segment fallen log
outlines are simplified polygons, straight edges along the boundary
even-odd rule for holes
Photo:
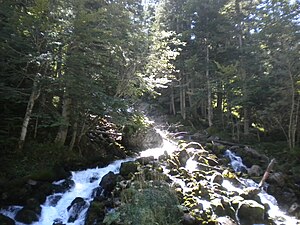
[[[225,145],[231,146],[246,147],[246,145],[242,144],[235,143],[226,141],[218,140],[212,140],[213,145],[214,143],[214,142]]]
[[[272,159],[269,164],[258,186],[260,189],[264,184],[270,173],[270,172],[272,169],[275,163],[275,159]]]

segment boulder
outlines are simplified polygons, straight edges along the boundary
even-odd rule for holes
[[[283,187],[285,184],[285,178],[284,174],[280,172],[275,172],[277,173],[270,173],[269,178],[268,176],[267,182],[270,184],[275,184],[277,186]]]
[[[86,218],[85,225],[91,225],[98,224],[102,224],[102,222],[105,217],[105,206],[104,202],[98,201],[93,201],[90,205],[89,209],[88,209]]]
[[[184,225],[196,225],[198,224],[195,218],[196,217],[194,217],[188,213],[185,213],[183,216],[181,224]]]
[[[246,225],[260,224],[264,223],[265,210],[264,206],[260,204],[255,201],[251,200],[245,200],[240,203],[240,204],[237,211],[237,215],[239,219],[241,224]]]
[[[181,167],[185,167],[186,165],[187,160],[191,157],[189,155],[187,151],[188,150],[183,149],[185,150],[181,150],[178,155],[178,160],[180,164]]]
[[[15,225],[15,221],[12,219],[8,217],[1,214],[0,215],[0,224],[3,225]]]
[[[248,175],[251,176],[257,177],[262,175],[263,171],[260,166],[256,165],[252,165],[251,168],[248,169]]]
[[[77,197],[71,202],[70,206],[67,207],[67,209],[69,213],[68,223],[72,223],[77,220],[81,212],[88,207],[88,203],[82,198],[81,197]]]
[[[53,184],[53,189],[54,193],[63,193],[67,191],[73,187],[74,187],[75,183],[74,181],[69,178],[70,179],[65,179],[65,180],[57,184]]]
[[[130,174],[132,174],[138,171],[138,164],[137,162],[129,161],[130,162],[125,162],[121,163],[120,171],[120,175],[125,176],[123,177],[127,177]]]
[[[124,128],[123,135],[123,140],[122,140],[125,147],[140,151],[143,150],[150,148],[154,148],[159,147],[161,146],[163,142],[163,138],[162,137],[154,128],[154,127],[149,126],[151,127],[141,128],[134,130],[134,128],[126,127]]]
[[[33,224],[31,223],[35,222],[39,220],[38,214],[37,216],[37,213],[32,210],[28,209],[25,207],[23,208],[19,211],[17,213],[15,217],[15,220],[22,223],[27,224]]]
[[[107,195],[111,193],[115,187],[117,182],[117,175],[110,171],[110,172],[103,176],[101,180],[99,185],[103,188],[104,192],[104,195]]]
[[[136,160],[138,162],[142,165],[146,165],[149,164],[154,161],[154,156],[150,156],[148,157],[141,157]]]
[[[223,216],[225,217],[218,217],[217,219],[218,225],[237,225],[237,224],[234,220],[227,216]]]
[[[222,185],[223,181],[223,177],[221,173],[217,172],[216,172],[212,175],[211,180],[212,181],[210,182],[215,183]]]

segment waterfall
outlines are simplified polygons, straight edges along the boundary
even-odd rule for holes
[[[70,178],[52,183],[58,186],[63,184],[68,181],[71,181],[72,187],[62,192],[55,193],[47,197],[46,201],[42,206],[42,211],[38,222],[33,223],[30,225],[52,225],[56,224],[77,225],[84,225],[87,211],[102,178],[109,172],[118,173],[122,162],[136,160],[133,158],[126,158],[128,159],[115,161],[103,168],[96,168],[73,172]],[[274,197],[262,190],[259,194],[262,203],[267,203],[270,207],[268,214],[278,224],[283,224],[276,218],[284,218],[284,224],[297,224],[299,220],[288,216],[280,210]],[[166,153],[170,154],[174,151],[179,150],[176,144],[164,138],[164,143],[162,147],[158,148],[149,149],[141,153],[140,156],[153,156],[157,158],[161,155]],[[236,186],[226,179],[223,180],[222,186],[229,191],[234,191],[242,194],[244,187],[258,187],[257,183],[250,179],[245,179],[241,178],[240,181],[244,184],[241,186]],[[247,167],[243,163],[242,158],[227,150],[225,154],[230,160],[230,164],[235,171],[246,171]],[[185,168],[188,173],[192,174],[198,170],[198,163],[193,156],[197,151],[197,149],[193,149],[190,153],[191,158],[187,159]],[[162,166],[165,172],[173,182],[181,186],[183,192],[189,192],[192,190],[186,184],[184,180],[177,176],[168,175],[168,169]],[[14,219],[16,214],[22,207],[18,206],[11,206],[6,209],[1,210],[0,213]],[[203,210],[211,209],[211,202],[203,199],[199,196],[195,196],[197,202],[203,206]],[[76,200],[80,200],[82,204],[78,211],[74,210],[69,206]],[[211,175],[207,174],[206,180],[200,180],[199,182],[201,186],[210,185],[213,187],[209,182]],[[16,225],[26,225],[21,223],[16,222]],[[75,217],[71,214],[77,213]]]
[[[268,212],[269,216],[273,219],[275,223],[279,225],[283,225],[282,219],[284,220],[284,224],[288,225],[299,224],[299,220],[293,217],[289,216],[279,208],[278,204],[274,196],[268,194],[265,190],[261,189],[260,193],[258,195],[260,198],[262,203],[264,204],[268,204],[270,208]],[[230,159],[230,163],[233,169],[237,172],[241,172],[248,169],[243,163],[242,159],[238,156],[229,150],[226,150],[224,155]],[[243,189],[241,187],[237,187],[235,186],[227,180],[224,180],[222,186],[224,187],[228,190],[235,191],[239,193],[243,193]],[[243,183],[245,187],[253,187],[258,188],[258,184],[252,180],[248,179],[240,178],[239,180]]]
[[[46,202],[42,206],[42,210],[41,215],[38,222],[33,223],[32,225],[51,225],[56,222],[69,225],[69,224],[76,225],[83,225],[89,204],[93,198],[92,193],[93,195],[94,190],[98,187],[101,180],[104,175],[111,171],[118,174],[121,163],[127,161],[134,160],[131,158],[127,158],[129,159],[115,161],[103,168],[97,168],[84,170],[82,171],[72,172],[71,180],[75,182],[72,188],[63,193],[56,193],[47,197]],[[68,210],[68,208],[74,199],[79,197],[83,198],[87,203],[84,208],[80,211],[78,216],[74,222],[68,222],[73,210]],[[16,206],[12,206],[6,210],[2,210],[1,213],[9,217],[14,218],[18,210],[19,210],[23,207]],[[62,184],[66,180],[63,180],[52,183],[58,185]],[[16,222],[16,225],[23,225],[22,223]]]

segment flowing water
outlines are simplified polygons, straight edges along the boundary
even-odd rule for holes
[[[42,212],[39,221],[32,224],[33,225],[51,225],[57,223],[69,225],[83,225],[88,207],[93,198],[93,193],[99,186],[102,177],[111,171],[118,174],[121,162],[135,160],[132,158],[126,158],[128,159],[114,161],[106,167],[102,168],[87,169],[82,171],[72,172],[71,180],[74,181],[73,187],[63,193],[56,193],[47,197],[46,201],[42,206]],[[263,191],[259,194],[263,203],[268,203],[270,207],[269,215],[275,218],[279,217],[285,219],[284,223],[277,223],[280,224],[285,224],[290,225],[297,224],[297,220],[286,216],[278,207],[275,198],[274,198]],[[157,158],[161,155],[166,153],[170,154],[174,151],[178,149],[176,144],[164,138],[164,142],[162,147],[158,148],[149,149],[141,153],[140,156],[153,156]],[[73,200],[79,196],[85,200],[86,204],[84,209],[80,211],[78,216],[74,222],[68,222],[72,210],[67,210]],[[247,169],[242,162],[241,158],[228,151],[226,154],[230,158],[232,167],[237,171]],[[14,218],[16,214],[22,207],[18,206],[12,206],[0,212],[9,217]],[[191,158],[187,161],[186,170],[191,173],[197,169],[197,162]],[[233,185],[228,181],[224,179],[223,186],[231,191],[235,190],[242,193],[242,189]],[[183,191],[189,191],[183,180],[170,176],[171,179],[182,187]],[[198,202],[202,204],[204,209],[210,208],[210,202],[197,198]],[[242,180],[246,186],[258,186],[255,182],[251,180]],[[66,180],[62,180],[54,183],[54,184],[59,185]],[[24,225],[23,223],[16,222],[16,225]]]
[[[279,208],[278,204],[275,198],[271,195],[270,195],[262,189],[261,190],[259,194],[258,194],[263,204],[267,203],[270,207],[270,208],[268,212],[269,216],[273,219],[276,224],[281,225],[294,225],[299,224],[299,220],[293,217],[289,216]],[[231,161],[230,163],[233,169],[237,172],[241,172],[242,170],[246,170],[248,169],[243,163],[241,158],[229,150],[226,150],[225,154]],[[234,186],[234,185],[227,180],[224,180],[223,184],[222,185],[228,190],[235,191],[239,193],[243,193],[243,188]],[[252,180],[250,179],[245,179],[241,178],[240,181],[247,187],[253,187],[258,188],[258,184]]]

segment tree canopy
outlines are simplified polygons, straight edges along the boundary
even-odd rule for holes
[[[1,110],[0,135],[3,148],[10,149],[15,148],[22,149],[27,139],[34,139],[40,142],[52,142],[72,148],[80,143],[81,137],[96,125],[95,121],[105,118],[109,118],[119,124],[124,123],[129,115],[131,106],[144,95],[150,94],[156,96],[157,102],[167,112],[189,122],[195,127],[201,126],[215,128],[228,132],[233,140],[250,140],[252,136],[267,137],[275,135],[278,140],[285,140],[291,150],[299,145],[299,110],[300,98],[299,94],[300,66],[299,52],[300,28],[300,7],[297,1],[280,0],[259,0],[255,1],[239,0],[159,0],[155,1],[115,0],[33,0],[23,1],[17,0],[7,1],[1,0],[0,5],[0,70]]]

